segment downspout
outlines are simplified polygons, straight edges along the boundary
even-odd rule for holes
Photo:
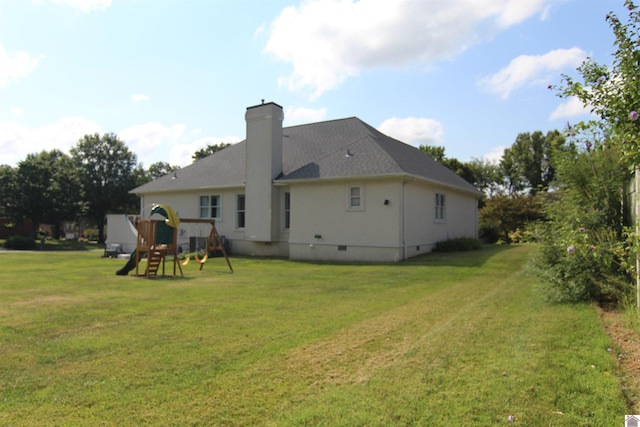
[[[406,231],[406,182],[407,181],[403,180],[402,191],[402,233],[403,255],[403,260],[407,260],[407,256]]]
[[[480,199],[478,198],[475,203],[475,236],[477,240],[479,237],[479,216],[478,218],[479,212],[479,205]]]

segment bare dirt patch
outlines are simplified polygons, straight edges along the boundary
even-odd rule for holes
[[[640,333],[628,327],[624,313],[612,310],[600,309],[600,315],[608,334],[611,336],[614,346],[611,350],[612,356],[617,358],[620,364],[623,390],[624,394],[628,401],[630,413],[636,414],[640,414]]]

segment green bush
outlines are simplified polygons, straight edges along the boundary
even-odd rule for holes
[[[98,229],[94,228],[88,228],[84,230],[83,237],[87,240],[91,241],[95,241],[98,240]]]
[[[532,243],[537,241],[537,236],[536,231],[534,225],[536,224],[527,224],[527,226],[523,228],[517,228],[513,231],[509,233],[509,238],[512,243]]]
[[[482,243],[479,239],[467,238],[458,238],[445,241],[437,242],[435,248],[432,250],[435,252],[446,252],[465,251],[478,250],[482,248]]]
[[[632,229],[624,227],[624,209],[621,191],[628,183],[629,169],[623,166],[619,148],[604,145],[597,148],[579,149],[569,146],[567,150],[558,154],[557,170],[558,182],[557,189],[546,205],[546,212],[550,221],[539,225],[542,247],[533,264],[537,274],[547,286],[551,299],[562,301],[586,301],[611,302],[623,301],[628,293],[633,291],[632,278],[634,273],[633,244],[634,234]]]
[[[499,226],[495,222],[489,221],[480,221],[479,226],[479,230],[478,234],[481,241],[486,244],[492,244],[498,242],[500,239],[500,233]]]
[[[629,273],[631,265],[629,255],[625,248],[625,242],[620,240],[615,231],[604,229],[589,230],[583,226],[573,231],[549,228],[543,236],[543,243],[532,264],[533,269],[546,285],[550,300],[562,302],[592,301],[607,302],[616,302],[622,300],[632,289],[632,281]]]
[[[5,242],[4,246],[6,249],[17,250],[32,250],[36,248],[36,243],[34,239],[30,237],[18,236],[10,236]]]

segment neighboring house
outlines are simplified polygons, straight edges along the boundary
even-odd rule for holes
[[[377,261],[395,262],[430,251],[437,242],[460,237],[477,237],[477,201],[481,194],[476,188],[416,148],[387,136],[357,118],[350,118],[282,128],[283,108],[273,102],[246,108],[246,139],[182,169],[131,190],[141,198],[141,217],[148,215],[152,203],[170,204],[181,218],[215,218],[218,232],[229,241],[232,253],[263,256],[279,256],[302,260]],[[179,242],[185,249],[193,250],[204,247],[202,241],[208,234],[206,226],[180,225]]]

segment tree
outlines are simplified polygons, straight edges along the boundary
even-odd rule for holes
[[[606,17],[614,33],[616,49],[611,67],[600,64],[589,57],[578,69],[582,77],[582,81],[576,80],[567,75],[563,75],[563,83],[559,90],[560,97],[578,97],[599,119],[579,123],[571,128],[571,133],[578,139],[582,139],[586,147],[590,148],[603,142],[620,146],[627,166],[640,164],[640,78],[640,36],[640,13],[633,1],[627,0],[623,3],[629,11],[628,20],[625,24],[614,13],[609,13]],[[591,139],[588,135],[599,135],[603,138],[599,140]]]
[[[445,155],[445,147],[439,146],[420,145],[418,148],[433,158],[437,162],[445,166],[470,183],[474,184],[476,179],[472,169],[467,163],[462,162],[455,158],[450,158]]]
[[[82,213],[82,193],[78,191],[79,186],[79,178],[70,157],[56,149],[49,152],[43,151],[38,154],[30,154],[22,161],[18,165],[15,175],[15,187],[13,212],[18,218],[31,220],[35,225],[42,224],[49,224],[54,226],[54,238],[60,238],[60,223],[66,220],[76,220]]]
[[[6,165],[0,165],[0,217],[7,215],[12,215],[16,197],[16,170],[10,166]]]
[[[500,165],[505,181],[510,192],[517,192],[528,189],[531,194],[541,191],[547,191],[552,184],[555,174],[554,160],[555,152],[563,146],[565,141],[564,137],[558,130],[549,131],[545,136],[541,131],[519,133],[514,144],[509,148],[505,149]]]
[[[445,147],[441,146],[421,145],[417,148],[432,157],[436,162],[440,163],[445,160],[446,156],[445,155]]]
[[[628,171],[640,165],[640,54],[640,14],[633,1],[627,0],[624,3],[629,12],[628,22],[624,23],[612,13],[605,16],[615,35],[615,49],[612,66],[601,65],[589,57],[578,69],[581,80],[564,75],[558,94],[562,97],[575,97],[590,108],[596,119],[569,125],[567,129],[570,139],[569,156],[563,160],[559,190],[560,199],[557,204],[551,205],[549,212],[551,219],[540,257],[537,261],[541,275],[562,298],[571,300],[584,299],[596,299],[619,300],[630,293],[630,274],[639,274],[631,261],[639,249],[637,234],[624,226],[621,204],[621,194],[629,179]],[[640,285],[636,300],[640,306]]]
[[[500,192],[502,188],[502,179],[500,173],[499,165],[490,161],[481,159],[472,159],[467,165],[473,177],[473,182],[474,186],[489,196]]]
[[[194,162],[198,160],[202,159],[232,145],[231,143],[220,143],[218,144],[211,144],[206,147],[197,151],[193,154],[192,158]]]
[[[159,161],[150,165],[148,169],[146,174],[149,180],[153,180],[159,177],[169,174],[178,170],[180,168],[177,166],[173,166],[166,162]]]
[[[85,135],[71,150],[71,154],[77,168],[87,204],[87,217],[98,227],[98,243],[104,243],[104,228],[107,212],[118,212],[125,213],[135,197],[127,193],[136,185],[136,157],[114,133],[108,133],[101,136],[97,133],[92,135]]]
[[[549,219],[543,226],[541,236],[541,251],[534,264],[539,275],[548,285],[553,297],[560,300],[597,300],[616,301],[622,299],[631,289],[629,266],[630,257],[625,248],[627,244],[625,235],[622,190],[629,179],[629,169],[618,167],[622,155],[618,147],[612,146],[606,149],[575,149],[567,151],[558,160],[558,185],[553,202],[547,203],[546,212]]]
[[[539,198],[530,195],[515,193],[509,194],[499,193],[485,199],[485,206],[479,210],[479,221],[483,240],[490,239],[484,237],[491,234],[495,234],[506,243],[512,243],[511,234],[519,229],[522,231],[531,223],[535,222],[543,218],[543,212]]]

